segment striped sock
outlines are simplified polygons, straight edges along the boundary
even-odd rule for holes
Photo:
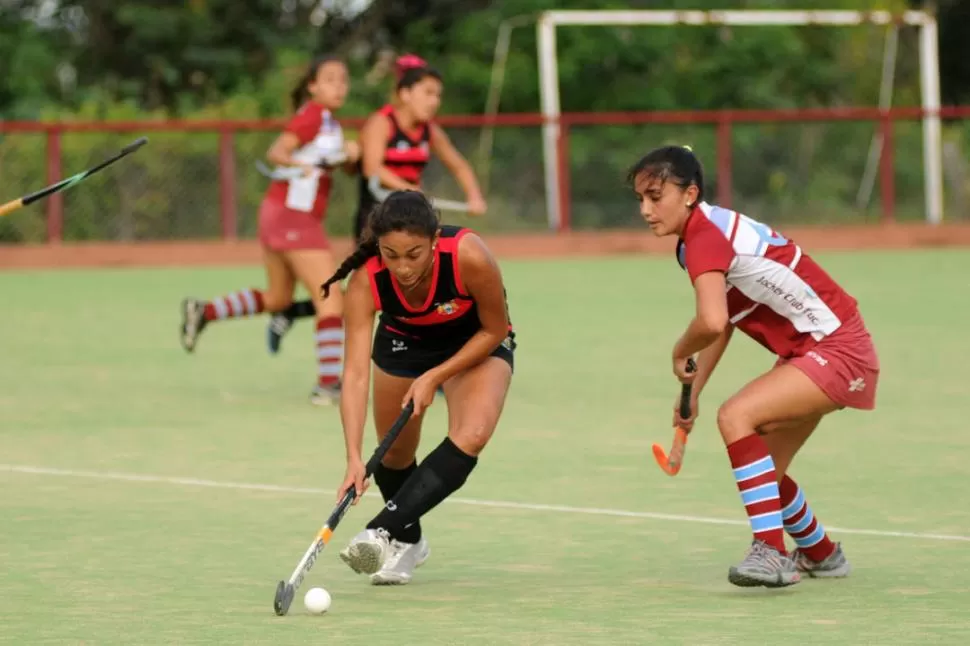
[[[264,311],[263,293],[259,290],[250,288],[219,297],[205,304],[204,313],[204,318],[208,321],[247,316],[258,314]]]
[[[815,517],[811,509],[808,505],[803,492],[796,482],[786,475],[780,485],[780,495],[784,528],[794,540],[800,551],[813,561],[818,562],[823,561],[835,551],[836,547],[827,535],[823,527]]]
[[[339,381],[342,371],[344,333],[341,317],[325,317],[317,320],[317,325],[315,337],[316,351],[318,362],[318,373],[319,385],[325,387],[335,386]]]
[[[756,433],[730,444],[727,448],[735,479],[743,501],[755,539],[763,541],[783,554],[786,553],[778,485],[773,461],[763,440]]]

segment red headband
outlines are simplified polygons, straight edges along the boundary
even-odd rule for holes
[[[403,76],[404,72],[409,69],[428,66],[425,60],[418,56],[413,54],[405,54],[398,57],[395,62],[395,70],[398,80]]]

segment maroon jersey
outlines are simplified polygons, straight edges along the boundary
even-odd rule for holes
[[[804,355],[818,343],[859,316],[856,300],[845,291],[795,243],[764,224],[735,211],[701,202],[690,214],[677,250],[678,260],[687,271],[692,282],[700,275],[711,270],[725,273],[730,322],[767,349],[784,358]]]

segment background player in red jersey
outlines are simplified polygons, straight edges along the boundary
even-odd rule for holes
[[[373,195],[369,182],[376,177],[382,188],[392,190],[421,190],[422,174],[433,153],[443,162],[464,190],[471,214],[483,214],[487,208],[472,168],[452,143],[443,129],[434,122],[441,100],[443,85],[440,74],[419,57],[409,54],[398,58],[396,62],[396,84],[392,101],[370,116],[361,130],[359,140],[361,146],[359,200],[354,226],[355,239],[360,242],[368,215],[380,201]],[[309,302],[298,302],[271,319],[268,331],[268,344],[271,353],[277,353],[282,337],[290,328],[294,320],[312,314]]]
[[[673,369],[680,382],[694,384],[691,418],[681,419],[675,405],[674,423],[690,431],[697,414],[697,399],[725,350],[735,326],[779,357],[773,368],[738,391],[718,409],[717,422],[754,535],[753,545],[742,562],[729,570],[729,579],[734,585],[778,587],[799,582],[799,572],[815,577],[845,577],[851,570],[840,546],[830,540],[808,505],[799,486],[786,474],[795,455],[826,414],[843,408],[874,409],[879,366],[877,355],[854,299],[793,242],[767,226],[739,213],[703,202],[704,183],[700,161],[685,147],[663,147],[650,152],[633,167],[628,175],[640,202],[640,212],[657,236],[678,235],[677,260],[688,273],[696,295],[696,315],[673,348]],[[785,551],[784,530],[792,536],[798,548],[790,554]],[[686,361],[698,352],[696,373],[687,373]]]
[[[371,216],[368,231],[356,250],[323,286],[324,293],[353,271],[346,293],[347,353],[340,406],[347,449],[347,472],[337,499],[353,484],[360,495],[365,487],[361,448],[373,358],[373,408],[377,433],[385,433],[410,399],[414,402],[414,415],[373,475],[387,505],[340,555],[354,571],[370,575],[373,584],[407,584],[415,568],[426,560],[429,552],[419,519],[464,484],[498,424],[513,371],[514,334],[510,324],[502,277],[496,261],[479,236],[459,227],[441,226],[427,198],[417,191],[393,192]],[[447,436],[418,466],[415,459],[423,416],[439,387],[443,387],[448,408],[449,428]],[[375,333],[374,316],[381,312]]]
[[[346,157],[345,170],[353,174],[360,150],[355,142],[347,142],[332,112],[343,106],[349,87],[347,67],[340,59],[326,57],[314,61],[291,97],[296,113],[267,152],[267,159],[277,165],[305,168],[303,176],[289,180],[276,180],[271,183],[260,206],[258,228],[269,287],[264,291],[251,288],[220,297],[208,302],[190,298],[182,302],[181,342],[187,351],[194,351],[200,334],[209,322],[261,313],[282,311],[291,304],[296,280],[300,281],[312,296],[312,309],[318,319],[315,337],[318,379],[311,393],[312,403],[325,404],[338,396],[343,352],[342,301],[339,293],[325,303],[318,293],[319,283],[333,272],[336,265],[322,225],[331,188],[331,167],[320,168],[343,153]]]

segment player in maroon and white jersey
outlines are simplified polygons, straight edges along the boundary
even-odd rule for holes
[[[291,97],[295,112],[267,153],[267,159],[278,166],[303,168],[303,174],[284,180],[274,180],[268,188],[259,210],[258,235],[262,248],[268,284],[265,290],[249,288],[207,301],[188,297],[182,304],[181,343],[188,352],[194,351],[200,334],[209,323],[220,320],[285,310],[292,302],[295,283],[299,280],[314,297],[307,310],[317,318],[315,339],[317,370],[317,382],[310,394],[312,403],[325,404],[339,396],[338,386],[343,351],[342,302],[338,296],[325,303],[317,294],[317,287],[336,267],[323,226],[332,184],[331,171],[341,157],[346,158],[345,171],[355,173],[359,149],[356,143],[345,141],[341,127],[333,113],[343,105],[349,89],[348,71],[342,60],[332,57],[322,57],[313,62]]]
[[[359,496],[365,487],[361,450],[373,360],[373,410],[377,432],[385,434],[408,401],[414,401],[414,414],[373,475],[387,504],[340,555],[355,572],[369,574],[373,584],[406,584],[429,553],[419,519],[463,485],[496,428],[512,376],[515,345],[500,268],[480,237],[465,228],[442,226],[428,199],[417,191],[395,191],[373,211],[364,240],[323,287],[324,294],[351,274],[345,297],[346,357],[340,406],[348,459],[347,470],[338,498],[353,484]],[[415,459],[425,409],[431,405],[438,387],[443,387],[450,422],[447,437],[418,464]],[[380,312],[375,333],[373,321]]]
[[[670,146],[651,151],[633,167],[628,175],[640,202],[640,212],[657,236],[678,236],[677,260],[687,272],[696,294],[696,314],[672,350],[673,372],[682,383],[694,383],[690,419],[681,419],[675,404],[674,423],[689,431],[697,418],[699,396],[737,328],[779,357],[773,368],[739,390],[717,411],[717,424],[728,451],[733,471],[755,537],[744,562],[730,569],[729,580],[736,585],[778,587],[799,582],[800,573],[815,577],[846,577],[850,569],[840,545],[832,542],[810,509],[799,486],[786,474],[794,457],[825,415],[846,407],[869,410],[874,408],[880,362],[855,300],[794,242],[766,225],[740,213],[705,203],[702,165],[689,148]],[[793,538],[797,548],[789,554],[784,541],[785,531]],[[687,373],[686,363],[697,353],[697,372]]]
[[[461,153],[455,148],[447,134],[434,120],[440,106],[443,87],[442,76],[418,56],[409,54],[398,57],[395,63],[395,85],[392,101],[369,116],[360,133],[361,157],[359,163],[359,200],[354,222],[354,237],[358,242],[362,237],[368,216],[380,202],[372,192],[371,179],[376,177],[381,188],[388,190],[421,190],[423,173],[432,156],[436,156],[452,174],[465,192],[471,215],[483,214],[487,207],[473,170]],[[313,314],[309,301],[295,303],[270,319],[267,338],[270,353],[278,352],[282,339],[291,328],[295,320]]]

